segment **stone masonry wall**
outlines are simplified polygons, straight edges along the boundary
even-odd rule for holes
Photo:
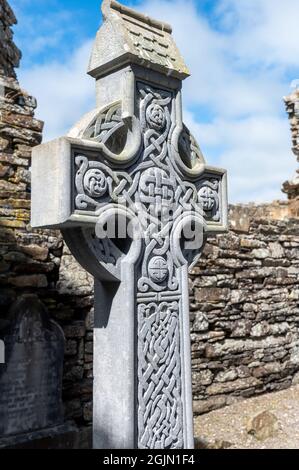
[[[288,387],[299,380],[299,252],[299,219],[291,216],[285,202],[266,206],[243,205],[230,207],[230,234],[217,237],[206,245],[202,258],[190,275],[191,326],[194,403],[194,413],[199,414],[229,404],[236,400]],[[92,365],[93,287],[91,279],[71,256],[65,246],[57,278],[55,295],[63,296],[59,303],[51,298],[53,316],[64,324],[67,344],[65,363],[65,402],[68,416],[76,419],[78,423],[87,423],[91,420],[92,398]],[[62,308],[62,312],[55,311]]]
[[[201,260],[190,274],[191,329],[194,406],[194,414],[200,414],[230,404],[237,400],[264,393],[283,389],[299,381],[299,219],[291,216],[288,203],[278,202],[270,205],[237,205],[230,208],[230,230],[228,234],[217,236],[206,245]],[[84,276],[84,271],[67,251],[62,258],[59,281],[65,293],[81,296],[81,280]],[[92,334],[86,346],[85,368],[92,367]]]
[[[293,383],[299,383],[299,219],[289,218],[286,204],[277,203],[269,206],[240,205],[231,207],[230,214],[231,229],[228,235],[221,235],[207,244],[201,259],[190,275],[191,307],[194,408],[195,414],[200,414],[232,403],[237,400],[267,392],[277,391],[288,387]]]
[[[0,0],[0,332],[7,324],[8,313],[14,301],[24,294],[33,293],[48,307],[51,317],[62,326],[66,340],[64,364],[64,381],[63,394],[66,419],[74,419],[81,427],[91,422],[92,368],[92,359],[90,353],[92,349],[92,331],[93,281],[90,276],[81,270],[77,273],[76,269],[68,268],[69,258],[60,233],[51,231],[32,230],[30,226],[30,188],[31,176],[30,172],[31,148],[41,143],[42,137],[43,123],[33,117],[37,103],[35,99],[22,90],[16,78],[14,68],[18,66],[21,55],[13,42],[11,27],[17,21],[6,0]]]
[[[11,77],[15,78],[15,67],[18,67],[20,60],[21,56],[21,52],[16,46],[13,41],[13,33],[11,27],[16,24],[17,21],[13,12],[6,0],[0,0],[0,43],[1,47],[0,62],[0,72],[1,76]]]

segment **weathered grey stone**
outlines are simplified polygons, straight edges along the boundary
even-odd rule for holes
[[[68,419],[75,419],[82,418],[83,412],[80,399],[76,399],[68,401],[65,407],[65,414]]]
[[[231,293],[231,298],[230,300],[231,304],[238,304],[245,301],[247,297],[246,294],[246,292],[238,290],[232,290]]]
[[[86,116],[64,137],[34,149],[32,164],[32,227],[60,228],[71,251],[83,267],[95,277],[94,364],[94,448],[193,448],[193,435],[188,284],[188,267],[197,261],[208,236],[227,231],[226,172],[206,165],[199,147],[182,120],[181,82],[188,72],[171,36],[171,28],[165,24],[140,14],[111,0],[103,0],[104,24],[98,32],[88,72],[97,79],[97,108]],[[60,293],[71,294],[83,286],[92,288],[89,280],[86,285],[81,272],[75,282],[70,254],[61,259],[59,286]],[[118,216],[118,229],[133,225],[134,233],[98,235]],[[214,288],[214,301],[230,299],[230,289]],[[81,376],[84,372],[84,366],[73,365],[65,377]],[[209,342],[224,337],[223,332],[210,332],[206,335]],[[205,301],[205,287],[195,291],[195,297]],[[92,354],[92,344],[86,342],[85,353]],[[207,373],[202,375],[207,382],[211,380]],[[193,234],[186,233],[192,226]]]
[[[266,363],[264,366],[258,367],[253,370],[253,375],[258,378],[260,378],[273,374],[277,373],[281,375],[282,375],[283,369],[282,371],[283,368],[280,363]]]
[[[216,383],[215,383],[211,385],[207,388],[209,395],[218,395],[224,393],[228,393],[236,391],[241,390],[247,389],[251,387],[255,387],[259,385],[261,385],[261,381],[258,379],[253,377],[249,377],[245,379],[238,379],[232,382]]]
[[[277,417],[272,413],[268,411],[264,411],[249,420],[247,424],[247,432],[252,435],[258,440],[263,441],[267,439],[276,435],[279,430],[279,423]]]
[[[204,332],[208,330],[209,328],[209,323],[208,319],[206,315],[201,313],[202,314],[198,314],[195,316],[195,320],[193,323],[192,327],[195,332]]]
[[[292,385],[299,385],[299,372],[297,372],[294,376],[292,380]]]
[[[54,322],[49,320],[48,315],[43,305],[35,296],[27,295],[17,300],[10,312],[10,323],[6,330],[0,332],[4,341],[6,350],[6,365],[0,365],[0,437],[9,436],[53,427],[63,423],[62,404],[61,394],[62,390],[62,378],[64,347],[64,339],[62,331]]]
[[[77,354],[77,342],[73,340],[67,340],[65,346],[65,355],[68,356],[73,356]]]
[[[90,421],[92,420],[93,412],[92,403],[90,402],[86,403],[85,403],[83,407],[83,414],[84,418],[86,421]]]
[[[226,300],[229,298],[230,294],[230,290],[226,288],[220,289],[222,288],[215,288],[211,287],[213,288],[205,288],[195,289],[195,299],[201,302],[206,302],[207,300],[211,302],[217,302],[222,300]]]
[[[226,371],[222,372],[219,372],[215,378],[215,381],[218,382],[227,382],[236,380],[238,378],[238,374],[236,370],[234,369]]]
[[[0,7],[0,16],[1,20],[0,39],[1,52],[0,63],[0,75],[6,75],[11,77],[15,77],[14,67],[18,67],[21,56],[21,52],[19,50],[15,45],[13,41],[13,37],[12,30],[9,28],[16,23],[16,19],[14,13],[9,5],[6,0],[1,0]]]
[[[281,244],[276,242],[270,242],[269,244],[270,256],[273,258],[283,258],[285,254],[285,252]]]
[[[105,21],[97,35],[89,65],[88,73],[97,79],[100,75],[105,75],[115,68],[118,63],[123,65],[135,63],[147,67],[152,70],[156,70],[166,75],[172,75],[180,79],[185,78],[190,74],[178,50],[171,34],[172,30],[171,26],[143,15],[116,2],[104,0],[102,10]],[[117,30],[114,28],[117,24]]]
[[[86,328],[84,322],[80,321],[78,321],[66,326],[63,330],[64,330],[64,334],[66,338],[80,338],[84,337],[86,332]]]
[[[195,415],[198,415],[210,412],[218,408],[220,408],[226,405],[227,401],[225,396],[221,396],[219,397],[215,397],[207,399],[203,401],[199,400],[195,400],[193,403],[193,410]]]
[[[279,349],[270,342],[261,345],[258,337],[252,337],[256,343],[256,349],[244,347],[244,351],[227,351],[223,356],[207,359],[203,353],[209,341],[223,342],[223,338],[229,338],[237,323],[243,320],[250,320],[253,327],[261,322],[267,322],[275,336],[275,325],[286,321],[297,336],[299,319],[298,302],[298,269],[289,277],[276,277],[277,268],[290,266],[286,261],[298,268],[298,221],[290,219],[290,206],[286,201],[264,205],[246,204],[231,207],[230,216],[236,231],[231,230],[228,243],[225,236],[219,236],[206,245],[201,259],[191,271],[192,284],[190,293],[192,297],[192,310],[197,313],[201,312],[208,316],[209,331],[221,330],[222,335],[213,338],[209,335],[192,334],[193,365],[196,371],[199,363],[216,374],[221,370],[235,368],[243,362],[255,369],[266,365],[265,359],[280,362],[281,372],[260,377],[264,385],[256,387],[254,394],[276,390],[290,382],[284,375],[285,367],[289,367],[291,377],[295,374],[298,364],[294,348],[288,340]],[[93,328],[93,314],[89,311],[93,298],[93,289],[84,281],[77,277],[71,288],[60,296],[55,289],[58,272],[54,275],[47,276],[51,290],[44,289],[47,304],[51,309],[53,316],[64,324],[86,316],[86,324],[89,331]],[[25,232],[24,221],[15,219],[8,222],[14,226],[0,229],[0,243],[11,243],[11,250],[15,253],[15,243],[33,244],[49,248],[51,257],[52,250],[56,250],[57,262],[61,257],[62,239],[54,232]],[[30,145],[20,145],[17,141],[1,135],[0,141],[6,149],[0,155],[0,162],[14,170],[15,166],[29,167],[31,152]],[[8,286],[7,282],[10,277],[10,271],[0,276],[1,325],[6,324],[5,311],[24,290],[35,290],[37,286]],[[28,208],[30,188],[29,183],[19,186],[16,180],[0,201],[0,206],[6,209]],[[207,305],[195,299],[193,286],[227,288],[235,292],[231,298],[210,304],[207,291]],[[270,276],[266,278],[255,276],[254,263],[260,263],[259,266],[276,268]],[[285,252],[285,259],[272,257],[270,245],[277,242]],[[252,250],[261,248],[269,251],[271,257],[264,259],[252,259]],[[92,354],[85,354],[85,376],[92,377]],[[98,89],[99,99],[106,99],[106,93],[101,93],[101,88],[108,90],[106,84],[112,81],[109,75],[106,82],[100,81]],[[20,92],[16,82],[10,83],[8,88],[6,79],[5,86],[8,92],[7,97]],[[227,256],[232,260],[245,260],[240,268],[234,269],[237,263],[230,262],[230,268],[224,264]],[[206,386],[201,384],[202,405],[209,400]],[[230,303],[239,295],[236,291],[240,291],[246,299],[245,303]],[[236,278],[236,273],[243,271],[247,265],[245,277]],[[237,232],[243,222],[243,228],[249,231],[246,235]],[[82,356],[82,347],[78,348],[76,359]],[[215,258],[221,257],[220,266],[215,266]],[[238,336],[240,340],[246,342],[249,335],[245,336]],[[78,382],[73,381],[72,387],[78,391]],[[261,298],[267,299],[261,310]],[[219,406],[225,406],[226,396],[224,402],[219,401]],[[227,398],[233,393],[237,396],[239,392],[235,390],[230,393]],[[10,102],[10,108],[19,106]],[[74,367],[68,362],[66,369]],[[27,112],[27,108],[22,106],[23,112]],[[12,170],[3,178],[7,179]],[[292,363],[289,362],[292,350]],[[197,390],[200,384],[194,384]],[[0,77],[0,85],[4,84]],[[21,114],[19,108],[16,113]],[[252,272],[249,279],[248,272]]]
[[[258,259],[264,259],[268,257],[270,257],[270,251],[266,250],[268,249],[264,249],[260,248],[262,249],[256,249],[252,251],[252,256]]]
[[[251,249],[264,248],[267,246],[265,242],[256,239],[248,238],[241,238],[240,241],[240,247],[242,248]]]
[[[19,287],[32,287],[43,288],[48,286],[48,282],[46,276],[42,274],[38,275],[39,274],[33,274],[31,275],[27,275],[12,277],[9,278],[9,283],[14,286]]]
[[[213,376],[212,372],[208,370],[203,370],[205,371],[195,372],[193,374],[193,379],[195,386],[195,388],[198,383],[200,386],[205,385],[209,385],[211,384],[213,380]]]
[[[231,442],[223,440],[215,440],[211,441],[211,442],[204,439],[199,438],[195,438],[195,449],[212,449],[217,450],[224,449],[228,449],[234,446]]]
[[[61,294],[70,295],[90,295],[93,293],[94,283],[91,275],[84,270],[78,263],[70,253],[68,249],[65,246],[61,262],[59,272],[59,280],[57,284],[57,288]]]
[[[258,306],[256,304],[252,303],[245,303],[243,306],[243,311],[246,312],[257,312],[258,310]]]
[[[295,90],[291,95],[285,98],[286,108],[290,121],[292,134],[293,150],[294,153],[297,157],[297,161],[299,158],[299,141],[298,137],[299,131],[298,108],[299,97],[298,90]],[[287,194],[290,200],[298,200],[299,190],[299,184],[298,169],[296,175],[290,180],[284,183],[283,187],[283,191]]]
[[[235,354],[245,352],[243,351],[255,350],[255,354],[258,354],[258,350],[270,347],[282,346],[288,344],[291,340],[287,337],[278,337],[270,336],[264,339],[257,341],[246,339],[245,341],[239,340],[227,339],[223,344],[209,345],[207,347],[207,357],[219,357],[223,356],[227,354]]]
[[[299,347],[296,343],[292,348],[291,350],[290,363],[294,365],[298,366],[299,356]]]
[[[249,334],[251,329],[252,323],[248,320],[239,320],[241,321],[237,321],[232,331],[231,336],[233,338],[237,338],[248,337]]]
[[[48,257],[49,251],[50,250],[46,247],[42,247],[37,245],[30,245],[26,246],[22,246],[20,247],[23,252],[31,256],[35,259],[41,261],[46,261]]]
[[[68,369],[66,373],[65,374],[65,379],[73,381],[74,379],[75,381],[77,380],[81,381],[83,379],[84,371],[84,367],[80,365],[76,365],[72,366],[68,365],[67,369]]]
[[[261,322],[254,326],[251,330],[250,335],[254,337],[265,337],[270,331],[270,327],[268,323],[266,322]]]

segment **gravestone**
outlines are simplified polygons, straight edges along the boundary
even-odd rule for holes
[[[169,25],[143,15],[112,0],[105,0],[102,6],[104,22],[97,35],[91,57],[88,73],[96,79],[97,107],[76,125],[67,136],[34,148],[32,166],[32,225],[36,227],[60,228],[69,247],[76,258],[95,278],[94,379],[93,439],[95,448],[181,449],[194,447],[193,427],[188,282],[188,268],[198,261],[207,237],[227,230],[226,171],[208,166],[195,139],[183,122],[181,90],[183,80],[190,74],[174,42]]]
[[[14,303],[6,319],[7,326],[0,333],[1,338],[5,345],[5,363],[0,366],[0,448],[19,443],[29,441],[62,431],[63,426],[62,389],[62,382],[64,347],[64,334],[58,325],[49,319],[46,309],[35,295],[24,295]]]

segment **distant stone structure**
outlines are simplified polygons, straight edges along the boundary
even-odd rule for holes
[[[16,78],[15,68],[19,66],[20,61],[21,57],[21,52],[16,46],[13,41],[13,35],[11,27],[17,23],[14,13],[9,5],[6,0],[1,0],[0,5],[0,43],[1,47],[0,62],[0,75],[9,78]]]
[[[247,397],[282,389],[299,382],[299,218],[298,200],[292,188],[290,200],[259,205],[247,204],[229,206],[230,233],[224,237],[219,236],[207,244],[201,259],[190,275],[192,355],[193,359],[193,393],[194,413],[201,414]],[[0,0],[0,33],[1,51],[11,49],[10,55],[1,55],[0,87],[4,92],[0,98],[0,312],[0,330],[7,326],[8,312],[16,300],[25,294],[36,294],[48,309],[51,317],[62,326],[66,340],[64,364],[63,399],[66,419],[74,421],[80,431],[67,442],[70,447],[90,447],[90,427],[92,419],[93,317],[93,280],[76,262],[63,242],[59,232],[33,231],[29,225],[30,213],[30,180],[31,148],[41,142],[42,123],[34,119],[35,100],[22,90],[15,77],[14,67],[18,64],[19,56],[13,43],[10,28],[14,21],[14,16],[6,1]],[[296,150],[297,119],[294,115],[296,92],[288,105]]]
[[[295,90],[293,93],[285,98],[286,109],[289,117],[291,127],[292,139],[292,148],[293,152],[297,158],[298,163],[299,161],[299,90]],[[283,187],[283,191],[287,194],[289,199],[293,201],[296,200],[299,206],[299,168],[295,177],[291,180],[284,183]]]

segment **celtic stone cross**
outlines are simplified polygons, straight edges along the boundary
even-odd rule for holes
[[[94,404],[93,435],[95,448],[177,449],[193,447],[193,430],[188,287],[188,268],[196,262],[209,235],[225,231],[227,226],[226,172],[206,165],[198,145],[182,120],[181,85],[189,73],[173,40],[171,27],[128,8],[112,0],[105,0],[102,6],[104,22],[97,35],[89,67],[89,74],[96,79],[97,107],[77,124],[68,135],[34,149],[32,165],[32,226],[37,227],[60,228],[75,258],[95,277],[94,384]]]

